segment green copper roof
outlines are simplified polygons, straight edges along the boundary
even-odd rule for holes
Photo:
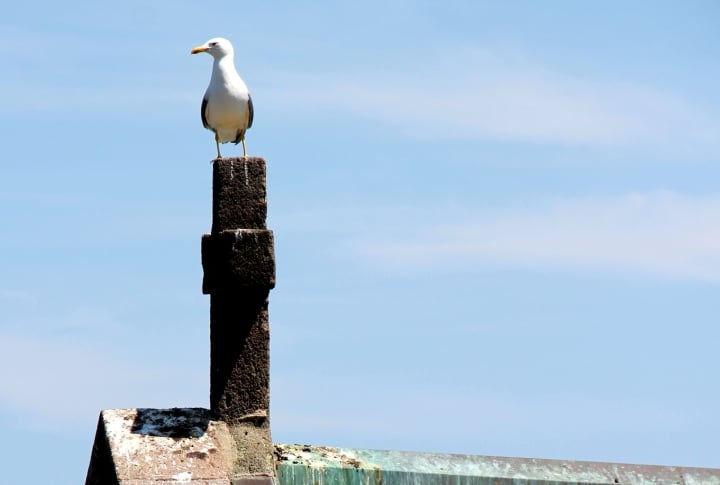
[[[559,484],[645,484],[720,485],[720,469],[711,469],[552,460],[512,458],[467,455],[348,449],[314,446],[292,445],[276,445],[278,464],[278,480],[281,485],[355,485],[380,484],[393,485],[408,484],[499,485],[522,484],[542,485]]]

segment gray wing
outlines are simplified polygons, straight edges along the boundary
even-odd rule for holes
[[[208,102],[207,98],[205,96],[202,101],[201,108],[201,118],[203,126],[208,129],[212,129],[209,125],[207,121],[206,113]]]
[[[247,128],[250,128],[252,126],[254,115],[254,110],[253,106],[252,99],[248,93],[248,109],[249,111],[248,124]]]

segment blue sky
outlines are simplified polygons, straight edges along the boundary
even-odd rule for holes
[[[0,49],[5,65],[0,81],[0,125],[4,154],[0,169],[0,367],[0,423],[6,432],[0,452],[5,480],[20,484],[32,469],[37,483],[74,484],[83,481],[100,408],[207,406],[209,351],[208,297],[201,295],[200,236],[210,229],[212,134],[201,127],[198,106],[210,75],[211,57],[189,55],[190,49],[214,36],[228,37],[236,46],[236,65],[252,91],[257,115],[247,138],[249,153],[268,159],[269,227],[275,231],[278,284],[271,294],[272,428],[274,441],[353,447],[718,467],[718,316],[720,283],[720,29],[720,5],[715,1],[496,2],[212,2],[129,1],[120,3],[17,2],[0,19]],[[223,155],[240,155],[239,147],[223,145]]]

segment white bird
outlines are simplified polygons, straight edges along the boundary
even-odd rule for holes
[[[214,132],[218,158],[221,158],[219,144],[231,142],[237,144],[242,142],[243,150],[243,157],[247,156],[245,141],[245,131],[252,126],[253,118],[253,105],[247,86],[238,73],[234,65],[234,50],[232,44],[225,38],[213,38],[202,45],[192,49],[191,54],[205,52],[211,55],[214,59],[211,79],[202,101],[201,110],[201,118],[204,127]]]

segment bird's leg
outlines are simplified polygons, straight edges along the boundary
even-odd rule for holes
[[[245,138],[244,133],[242,137],[241,136],[241,141],[243,149],[243,157],[246,158],[247,158],[247,153],[246,149]]]
[[[221,155],[219,145],[219,138],[217,133],[215,133],[215,137],[217,152],[217,158],[220,159],[221,157]]]

